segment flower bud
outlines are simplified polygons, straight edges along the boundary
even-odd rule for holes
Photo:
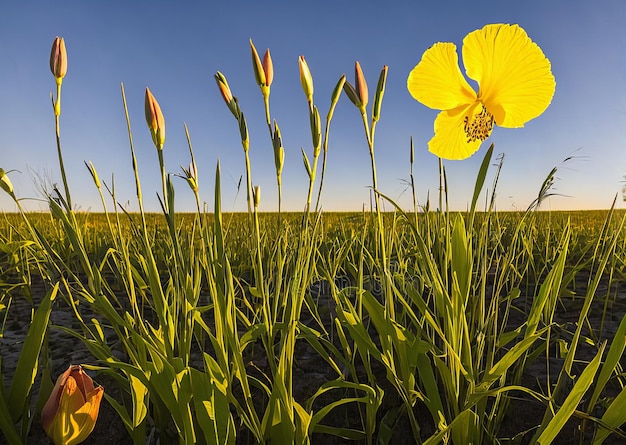
[[[233,96],[227,81],[225,77],[222,73],[218,71],[214,76],[223,99],[236,119],[239,119],[240,111],[237,99]]]
[[[0,168],[0,188],[1,188],[14,199],[15,199],[14,190],[13,191],[13,186],[8,176],[4,170],[4,169]]]
[[[67,56],[65,44],[64,39],[57,36],[54,41],[51,49],[50,60],[50,69],[56,80],[59,85],[66,74],[67,70]]]
[[[100,403],[104,393],[102,385],[95,388],[92,379],[85,373],[80,365],[72,365],[58,378],[55,386],[42,411],[42,425],[46,433],[55,445],[69,445],[78,444],[85,441],[94,428],[98,415]]]
[[[267,49],[264,55],[263,62],[263,69],[265,73],[266,81],[266,85],[269,89],[272,83],[274,74],[273,64],[270,53],[270,49]]]
[[[311,179],[312,171],[310,162],[306,153],[302,147],[301,146],[301,151],[303,159],[303,162],[308,175],[309,179]]]
[[[261,195],[260,186],[259,187],[258,185],[253,188],[253,204],[255,208],[258,208],[260,203],[260,199]]]
[[[312,137],[312,141],[314,152],[314,156],[316,159],[319,155],[321,147],[321,121],[319,112],[316,106],[313,106],[313,111],[310,115],[310,125]]]
[[[248,129],[245,117],[243,113],[240,113],[238,121],[241,139],[244,150],[244,152],[247,152],[249,148],[249,136]]]
[[[274,152],[274,157],[277,176],[281,175],[284,163],[284,151],[281,134],[280,130],[276,121],[274,119],[274,128],[272,140]]]
[[[368,89],[367,84],[360,65],[358,61],[355,64],[355,89],[360,101],[362,109],[366,107],[368,103]]]
[[[342,90],[346,81],[346,75],[342,73],[342,75],[335,86],[331,95],[331,104],[328,112],[326,122],[330,122],[334,114],[334,111],[339,99]]]
[[[380,117],[380,111],[385,90],[387,76],[388,70],[388,66],[385,65],[381,71],[378,81],[377,88],[375,94],[374,103],[372,109],[372,118],[374,122],[378,121]]]
[[[310,71],[306,62],[304,56],[300,55],[298,60],[299,64],[300,76],[300,80],[303,90],[311,108],[312,108],[314,87],[313,84],[313,80]]]
[[[189,168],[187,169],[181,166],[184,176],[180,176],[186,180],[189,186],[194,193],[198,193],[198,182],[197,171],[196,166],[194,161],[189,163]],[[176,175],[179,176],[181,175]]]
[[[250,44],[252,56],[252,62],[256,81],[259,87],[263,88],[266,84],[266,78],[263,65],[260,59],[256,49],[251,38],[250,40]]]
[[[165,140],[165,123],[163,114],[159,105],[149,89],[150,88],[146,88],[145,97],[145,114],[148,127],[150,130],[155,147],[159,150],[162,150]]]
[[[95,168],[92,162],[86,163],[88,162],[84,161],[85,164],[90,173],[95,184],[98,189],[101,189],[101,183],[99,177]]]
[[[361,108],[361,102],[357,93],[355,89],[350,83],[349,81],[345,81],[343,85],[343,89],[346,94],[350,100],[357,108]]]

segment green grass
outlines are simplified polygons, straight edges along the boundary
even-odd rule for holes
[[[625,280],[626,244],[623,227],[626,214],[621,210],[577,212],[498,212],[476,208],[492,161],[493,146],[487,150],[477,177],[472,203],[468,212],[447,211],[445,164],[440,163],[441,190],[438,209],[402,209],[377,189],[372,212],[338,214],[314,211],[313,196],[321,196],[322,186],[317,180],[317,163],[323,149],[323,177],[333,111],[346,81],[342,76],[333,92],[324,127],[317,107],[309,101],[313,158],[303,150],[303,161],[310,181],[304,213],[260,213],[251,165],[245,156],[250,210],[240,215],[221,212],[221,174],[217,163],[214,187],[209,192],[195,189],[195,166],[183,172],[199,203],[200,192],[215,195],[212,212],[175,213],[174,186],[163,164],[162,141],[155,140],[162,178],[161,214],[145,213],[130,126],[129,136],[139,213],[126,214],[99,180],[95,166],[87,165],[102,199],[103,213],[74,212],[63,173],[64,191],[50,190],[48,213],[25,213],[4,169],[0,171],[1,186],[13,199],[20,212],[4,214],[0,224],[0,335],[5,332],[13,301],[24,297],[32,307],[32,323],[22,348],[16,377],[0,379],[0,428],[9,444],[27,443],[33,419],[50,392],[53,378],[50,329],[57,329],[83,343],[93,357],[84,367],[118,387],[105,393],[105,402],[117,412],[134,444],[158,437],[161,443],[316,443],[327,438],[384,444],[394,441],[394,434],[410,434],[418,444],[551,443],[568,424],[581,425],[576,433],[581,443],[600,443],[608,437],[626,438],[621,426],[626,419],[623,361],[626,321],[619,286]],[[372,186],[376,188],[374,136],[386,83],[386,67],[379,77],[371,120],[361,98],[351,97],[362,119],[372,166]],[[270,117],[269,89],[262,89],[270,138],[276,151],[277,187],[281,187],[280,134]],[[302,351],[325,372],[308,391],[302,391]],[[519,430],[511,430],[506,421],[519,409],[541,406],[539,416]],[[245,155],[249,149],[246,121],[235,97],[223,96],[237,122]],[[54,326],[49,322],[51,311],[71,311],[72,326]],[[542,380],[528,383],[528,370],[555,361],[561,365],[548,368]],[[563,308],[576,308],[573,322],[562,321]],[[617,316],[622,322],[612,335],[606,335]],[[62,170],[61,141],[57,130],[58,155]],[[42,282],[47,296],[33,294]],[[395,212],[379,211],[382,201]],[[222,89],[226,80],[222,74],[217,83]]]

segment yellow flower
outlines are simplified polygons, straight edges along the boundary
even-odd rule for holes
[[[550,63],[541,50],[518,25],[492,24],[470,33],[463,40],[462,56],[467,76],[477,82],[479,87],[478,93],[470,86],[459,68],[456,47],[453,43],[437,43],[425,51],[419,64],[410,72],[407,82],[408,90],[415,99],[428,107],[441,110],[434,123],[434,136],[429,142],[429,151],[442,158],[460,160],[471,156],[490,135],[494,125],[509,128],[518,128],[543,113],[551,102],[555,89],[555,82]]]
[[[85,373],[80,365],[72,365],[59,377],[51,394],[42,411],[42,426],[55,445],[73,445],[85,441],[94,428],[98,415],[100,403],[103,396],[104,390],[102,386],[94,387],[92,379]]]

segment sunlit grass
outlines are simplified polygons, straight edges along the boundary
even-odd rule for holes
[[[241,137],[247,180],[248,213],[224,213],[221,209],[221,172],[217,162],[212,190],[198,190],[193,149],[189,140],[190,166],[181,175],[197,197],[197,212],[176,213],[172,176],[163,163],[165,119],[152,93],[146,98],[146,115],[159,161],[161,213],[145,213],[130,123],[129,136],[139,213],[125,213],[108,185],[100,182],[95,165],[87,164],[102,199],[102,213],[74,211],[63,172],[64,190],[49,190],[49,212],[26,213],[2,169],[2,187],[13,199],[20,212],[3,214],[0,223],[0,334],[6,333],[14,302],[24,298],[32,308],[31,323],[17,363],[1,360],[0,427],[9,444],[25,444],[56,376],[50,329],[59,330],[87,348],[93,359],[82,366],[118,390],[105,393],[104,402],[116,411],[134,444],[158,443],[316,443],[331,438],[383,444],[408,434],[418,443],[551,443],[569,421],[577,422],[580,443],[600,443],[608,436],[626,438],[621,426],[626,419],[623,365],[626,325],[619,287],[626,277],[625,211],[543,212],[530,205],[527,212],[500,212],[478,205],[492,161],[493,145],[485,152],[468,212],[448,211],[445,164],[440,162],[441,190],[437,207],[400,208],[377,187],[374,135],[376,126],[385,124],[381,110],[388,67],[382,69],[369,112],[366,80],[357,62],[355,87],[340,76],[327,113],[318,111],[312,96],[312,78],[307,66],[301,77],[310,117],[311,148],[301,150],[309,184],[304,212],[259,213],[260,194],[248,156],[249,138],[244,114],[221,72],[215,77]],[[344,90],[365,124],[363,142],[369,149],[375,205],[371,211],[348,213],[319,212],[322,185],[317,177],[319,157],[323,177],[333,109]],[[251,46],[276,163],[277,187],[281,187],[281,134],[269,108],[272,71]],[[531,405],[543,407],[534,422],[514,431],[505,425],[515,411]],[[57,145],[61,171],[60,82],[54,107]],[[52,311],[71,312],[71,326],[50,324]],[[525,377],[532,367],[548,365],[544,378],[530,384]],[[213,193],[215,205],[209,212],[200,208],[199,195]],[[559,319],[569,307],[577,308],[570,323]],[[316,379],[303,368],[305,360],[315,363]],[[550,189],[538,184],[539,204]],[[302,379],[312,380],[314,387],[302,392]],[[413,145],[407,173],[413,175]],[[128,106],[122,87],[123,109],[128,118]],[[395,211],[383,212],[381,202]]]

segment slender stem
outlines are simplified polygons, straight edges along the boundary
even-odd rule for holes
[[[246,170],[246,178],[247,196],[247,200],[248,214],[252,216],[251,197],[252,192],[251,177],[251,168],[249,156],[248,151],[244,145],[244,150]]]
[[[388,270],[384,227],[383,218],[380,206],[380,198],[378,192],[375,157],[374,154],[374,138],[376,122],[372,122],[371,131],[367,118],[367,113],[363,111],[362,117],[370,154],[372,174],[372,184],[374,196],[380,245],[381,249],[381,260],[383,268],[383,276],[381,277],[385,285],[385,295],[386,315],[393,320],[395,313]]]
[[[166,170],[164,165],[163,148],[163,144],[156,146],[157,150],[160,170],[161,175],[162,187],[162,196],[164,209],[169,221],[170,214],[173,212],[173,209],[169,209],[169,199],[167,187],[167,175]]]
[[[53,107],[55,118],[55,131],[57,150],[59,161],[60,169],[64,186],[65,194],[65,198],[69,209],[72,210],[72,205],[69,188],[65,171],[63,159],[62,154],[60,138],[60,134],[61,90],[61,82],[57,80],[57,96],[56,101],[53,101]]]
[[[275,150],[274,146],[273,137],[274,137],[271,123],[271,119],[269,103],[269,93],[263,95],[266,121],[273,150]],[[278,200],[278,223],[280,227],[281,221],[281,215],[282,193],[282,182],[281,175],[278,170],[278,165],[277,168],[276,174],[277,178]],[[275,152],[273,156],[276,156]]]
[[[330,123],[332,119],[332,113],[334,112],[334,108],[335,104],[332,104],[327,116],[324,134],[323,143],[323,157],[321,174],[320,181],[316,203],[316,212],[318,212],[320,203],[323,184],[326,167],[327,154],[328,150],[328,140],[330,127]]]

